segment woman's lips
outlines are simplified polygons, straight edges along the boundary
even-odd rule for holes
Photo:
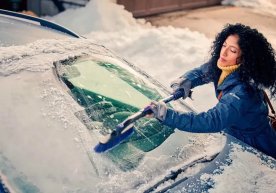
[[[224,58],[220,57],[220,61],[222,62],[226,62],[226,60]]]

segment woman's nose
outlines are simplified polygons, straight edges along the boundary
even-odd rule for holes
[[[222,49],[222,54],[223,56],[227,56],[227,49]]]

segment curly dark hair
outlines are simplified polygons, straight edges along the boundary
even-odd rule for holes
[[[227,24],[223,29],[216,37],[211,48],[211,57],[210,61],[213,72],[214,79],[218,79],[221,71],[217,66],[217,61],[220,56],[220,51],[224,42],[229,35],[238,35],[239,39],[238,44],[241,50],[241,64],[238,70],[241,80],[246,82],[249,84],[253,84],[259,88],[268,88],[271,93],[271,96],[276,97],[276,69],[275,52],[271,45],[263,35],[255,29],[249,27],[239,23],[235,24]]]

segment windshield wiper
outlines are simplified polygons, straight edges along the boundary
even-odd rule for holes
[[[189,178],[186,176],[179,180],[175,181],[179,175],[180,174],[184,172],[189,168],[193,167],[195,165],[202,163],[210,162],[214,160],[217,156],[220,153],[217,153],[211,156],[204,156],[197,159],[191,162],[176,170],[173,170],[161,180],[156,183],[152,186],[143,192],[145,193],[149,193],[153,192],[161,185],[170,180],[174,180],[175,182],[168,186],[158,191],[157,192],[157,193],[161,193],[165,192],[170,189],[176,186]]]

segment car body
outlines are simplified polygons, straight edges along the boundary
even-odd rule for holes
[[[230,166],[234,158],[231,154],[237,151],[244,151],[261,160],[268,168],[275,167],[275,161],[234,138],[226,135],[200,135],[183,132],[161,125],[157,120],[144,118],[135,123],[135,133],[129,138],[106,153],[98,154],[93,151],[93,147],[98,143],[99,136],[103,133],[109,132],[119,123],[129,116],[154,100],[158,100],[169,95],[169,91],[157,81],[135,66],[104,47],[93,43],[62,27],[47,21],[20,14],[2,10],[0,14],[0,24],[1,44],[3,48],[1,59],[0,78],[1,100],[0,156],[1,192],[7,186],[15,192],[130,192],[177,191],[198,192],[207,191],[214,186],[210,181],[202,181],[202,175],[223,175],[224,167]],[[182,99],[168,104],[173,108],[187,112],[195,110]],[[213,145],[217,146],[208,152],[208,148]],[[191,167],[196,170],[187,172]]]

